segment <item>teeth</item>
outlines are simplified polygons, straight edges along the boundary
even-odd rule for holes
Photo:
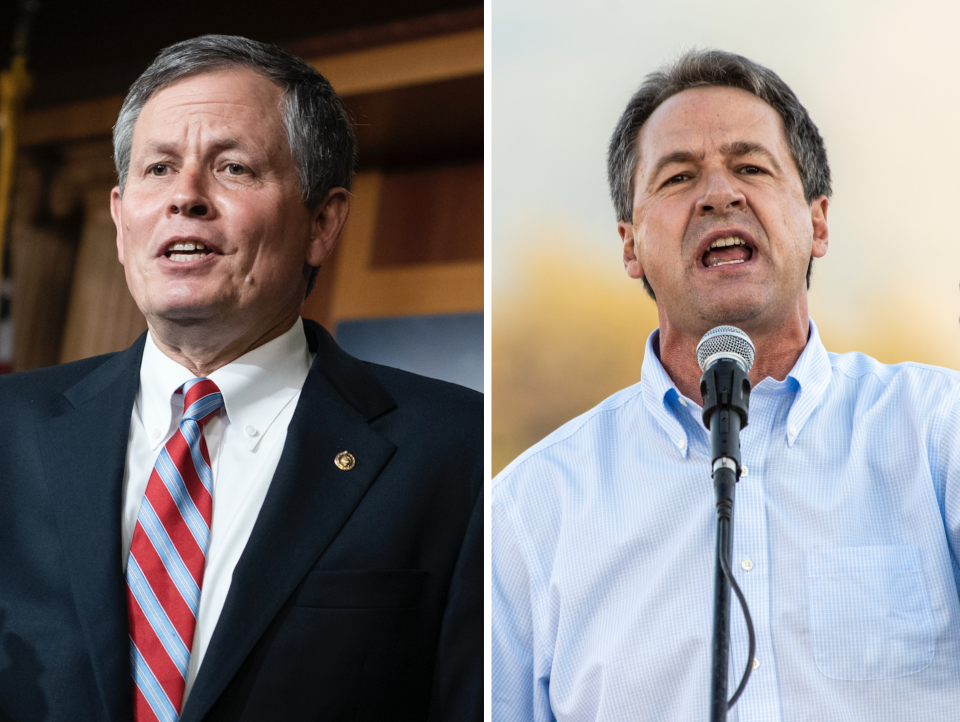
[[[177,242],[170,247],[169,251],[184,251],[205,250],[205,246],[203,243],[181,242]]]
[[[731,261],[722,261],[712,264],[711,263],[711,267],[740,263],[745,262],[742,260],[733,260]]]
[[[711,243],[709,248],[712,249],[730,246],[741,245],[746,245],[745,241],[738,237],[726,237],[717,239]]]
[[[169,257],[171,261],[184,262],[193,261],[198,259],[197,254],[171,253]]]

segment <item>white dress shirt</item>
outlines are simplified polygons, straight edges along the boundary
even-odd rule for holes
[[[186,702],[226,599],[234,570],[251,533],[279,461],[289,425],[313,360],[299,318],[289,331],[208,375],[223,395],[224,406],[206,426],[204,432],[210,456],[213,479],[213,516],[199,609],[183,701]],[[195,375],[165,355],[148,334],[141,364],[140,385],[132,413],[123,486],[122,551],[125,568],[140,506],[152,471],[162,447],[173,436],[183,411],[183,396],[174,392]]]

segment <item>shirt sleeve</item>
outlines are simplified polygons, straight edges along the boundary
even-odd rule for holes
[[[491,606],[492,610],[491,629],[492,638],[491,677],[492,722],[551,722],[554,718],[550,710],[549,695],[549,679],[547,675],[538,676],[535,670],[536,659],[533,605],[534,601],[529,571],[516,534],[502,500],[494,492],[491,517],[492,544],[491,549]]]

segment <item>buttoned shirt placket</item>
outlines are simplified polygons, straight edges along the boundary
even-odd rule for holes
[[[770,546],[766,483],[790,483],[790,480],[768,480],[768,459],[772,444],[782,453],[789,453],[803,425],[814,411],[825,389],[830,365],[825,352],[808,345],[788,377],[780,383],[771,378],[764,379],[751,394],[749,421],[741,436],[741,451],[744,470],[738,485],[734,515],[733,572],[748,604],[755,630],[756,646],[751,675],[743,694],[728,715],[730,722],[777,721],[782,720],[775,650],[771,633],[774,610],[771,595],[771,567],[776,557]],[[653,362],[644,364],[644,385],[654,391],[645,395],[646,407],[664,431],[672,438],[681,457],[702,460],[706,491],[709,487],[710,438],[702,420],[702,407],[694,401],[681,396],[661,365]],[[744,673],[750,645],[745,620],[737,599],[731,594],[730,666],[728,672],[728,697],[733,695]],[[800,377],[807,380],[805,388],[800,381]]]

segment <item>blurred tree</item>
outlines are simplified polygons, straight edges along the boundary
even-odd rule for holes
[[[618,250],[611,240],[611,264],[603,267],[591,259],[584,260],[573,241],[554,237],[539,244],[518,261],[524,283],[517,288],[495,297],[492,320],[492,466],[494,475],[522,451],[570,419],[587,410],[616,391],[639,381],[644,347],[648,334],[657,326],[656,306],[643,292],[641,285],[616,272]]]

